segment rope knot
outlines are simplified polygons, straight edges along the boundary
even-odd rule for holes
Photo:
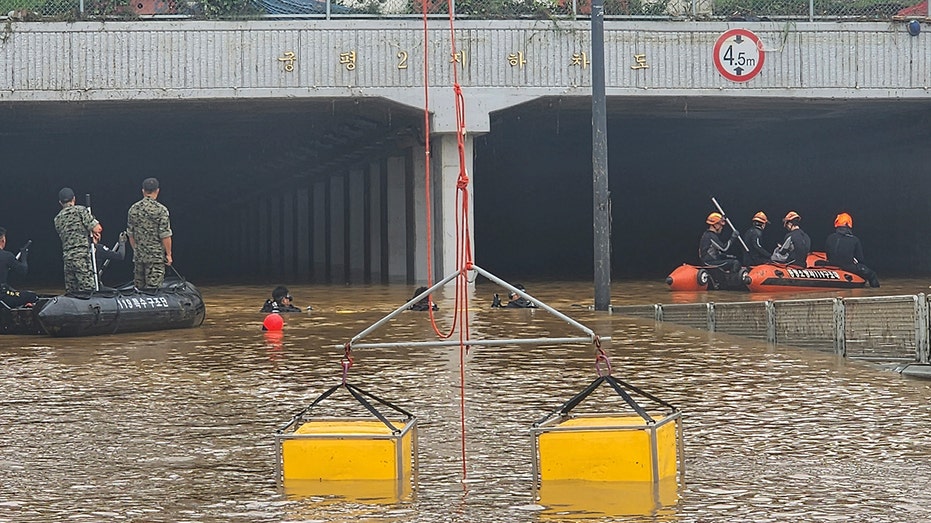
[[[344,355],[341,360],[342,374],[342,383],[345,385],[347,381],[348,373],[353,364],[353,358],[351,354],[351,347],[350,343],[346,343],[344,347]]]
[[[599,337],[595,335],[594,342],[596,349],[596,354],[594,366],[597,376],[600,377],[611,375],[612,369],[611,363],[606,353],[601,346],[601,342]]]

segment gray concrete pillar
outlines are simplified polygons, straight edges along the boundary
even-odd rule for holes
[[[385,232],[384,223],[382,219],[382,210],[384,203],[383,196],[383,174],[382,167],[383,163],[379,161],[370,163],[368,174],[369,198],[369,228],[368,243],[370,272],[369,277],[372,282],[382,282],[386,276],[383,270],[382,260],[384,255],[382,239]]]
[[[283,266],[284,280],[289,282],[293,281],[296,273],[295,252],[295,214],[294,210],[295,196],[292,192],[287,192],[283,195],[283,199],[280,211],[282,223],[281,229],[282,233],[281,243]]]
[[[436,185],[439,199],[435,208],[439,228],[434,233],[434,240],[437,244],[436,250],[437,264],[440,273],[434,278],[437,280],[457,270],[456,242],[457,236],[456,223],[461,204],[458,200],[457,186],[460,170],[457,136],[453,133],[433,134],[432,141],[432,150],[435,157],[432,172],[433,181]],[[473,138],[467,134],[464,144],[465,168],[469,178],[468,190],[469,196],[469,219],[470,243],[472,247],[472,254],[474,258],[474,181],[472,173],[473,163]]]
[[[426,203],[429,196],[431,205],[431,216],[434,211],[433,194],[426,195],[426,166],[425,151],[423,147],[418,146],[411,149],[411,163],[413,175],[413,185],[411,199],[413,222],[413,227],[411,232],[413,236],[413,278],[416,283],[427,283],[427,249],[429,241],[427,234],[427,226]]]
[[[316,283],[324,282],[327,278],[327,210],[326,206],[327,198],[327,181],[321,181],[314,184],[313,189],[313,206],[312,210],[313,220],[313,233],[312,244],[313,266],[313,278]]]
[[[386,223],[387,229],[388,253],[388,279],[392,282],[407,282],[407,202],[405,161],[404,157],[392,157],[387,159],[387,196],[386,205],[388,214]]]
[[[300,281],[306,281],[310,279],[311,267],[311,253],[310,249],[311,233],[310,226],[311,224],[309,211],[310,209],[310,191],[306,188],[301,188],[296,191],[296,238],[295,242],[296,252],[297,276]]]
[[[329,247],[330,277],[332,282],[342,283],[348,281],[346,262],[346,229],[345,176],[331,176],[330,183],[329,211],[330,225],[330,243]]]
[[[261,260],[260,256],[261,248],[260,238],[263,232],[260,226],[260,209],[264,206],[261,200],[255,201],[254,199],[250,204],[248,213],[249,217],[249,222],[247,232],[252,240],[247,246],[248,254],[248,269],[252,275],[258,274],[261,268],[260,264]]]
[[[258,261],[259,273],[264,276],[268,275],[270,268],[269,258],[270,240],[270,235],[268,213],[269,202],[267,197],[259,200],[258,209],[258,230],[259,228],[258,240],[259,252],[257,253],[258,257]]]
[[[347,280],[353,283],[362,283],[365,276],[365,210],[364,206],[365,194],[365,172],[359,168],[349,172],[347,201],[349,206],[348,241],[349,276]]]
[[[251,205],[245,205],[241,213],[238,213],[240,221],[239,231],[236,240],[236,247],[235,260],[239,267],[248,271],[249,266],[249,257],[250,253],[248,249],[249,245],[243,240],[246,238],[255,238],[250,234],[250,225]]]
[[[283,267],[283,262],[281,238],[281,218],[282,196],[279,194],[269,198],[267,203],[269,247],[266,251],[268,269],[266,272],[267,276],[276,281],[280,281],[282,277]]]

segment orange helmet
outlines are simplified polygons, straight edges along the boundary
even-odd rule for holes
[[[837,215],[837,216],[834,222],[834,226],[835,228],[843,226],[847,227],[852,228],[852,217],[847,213],[841,213]]]
[[[783,219],[783,224],[787,223],[791,221],[799,221],[801,220],[801,216],[797,213],[794,211],[789,211],[785,216]]]
[[[768,223],[768,219],[764,212],[760,211],[761,212],[758,212],[753,216],[752,221],[759,222],[763,224],[767,224]]]
[[[716,212],[712,212],[714,213],[709,214],[706,220],[706,224],[713,225],[718,224],[724,221],[724,218],[722,214]]]

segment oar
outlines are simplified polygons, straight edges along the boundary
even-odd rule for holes
[[[738,239],[745,250],[745,251],[749,252],[749,249],[741,237],[739,233],[725,213],[722,208],[714,197],[710,198],[722,216],[724,216],[726,222],[737,235]]]
[[[20,250],[15,257],[16,260],[20,260],[23,253],[23,252],[28,250],[32,243],[31,239],[27,241],[27,242]]]
[[[98,273],[96,258],[96,249],[95,244],[92,237],[90,239],[90,255],[93,269],[94,279],[95,291],[99,291],[100,287]],[[89,214],[92,214],[91,207],[91,196],[88,192],[86,195],[86,206]]]

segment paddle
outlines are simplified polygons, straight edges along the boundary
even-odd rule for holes
[[[96,258],[96,245],[91,236],[90,241],[90,254],[93,271],[95,291],[100,291],[100,286]],[[86,193],[86,205],[88,213],[92,215],[91,206],[91,197],[90,193]]]
[[[739,232],[737,230],[733,225],[722,208],[714,197],[711,197],[712,202],[713,202],[718,210],[725,219],[726,222],[730,227],[734,233],[736,233],[738,239],[745,250],[745,251],[749,252],[749,249],[741,237]]]
[[[20,260],[24,252],[28,251],[28,250],[32,243],[31,239],[27,241],[27,242],[20,250],[15,257],[16,260]]]

